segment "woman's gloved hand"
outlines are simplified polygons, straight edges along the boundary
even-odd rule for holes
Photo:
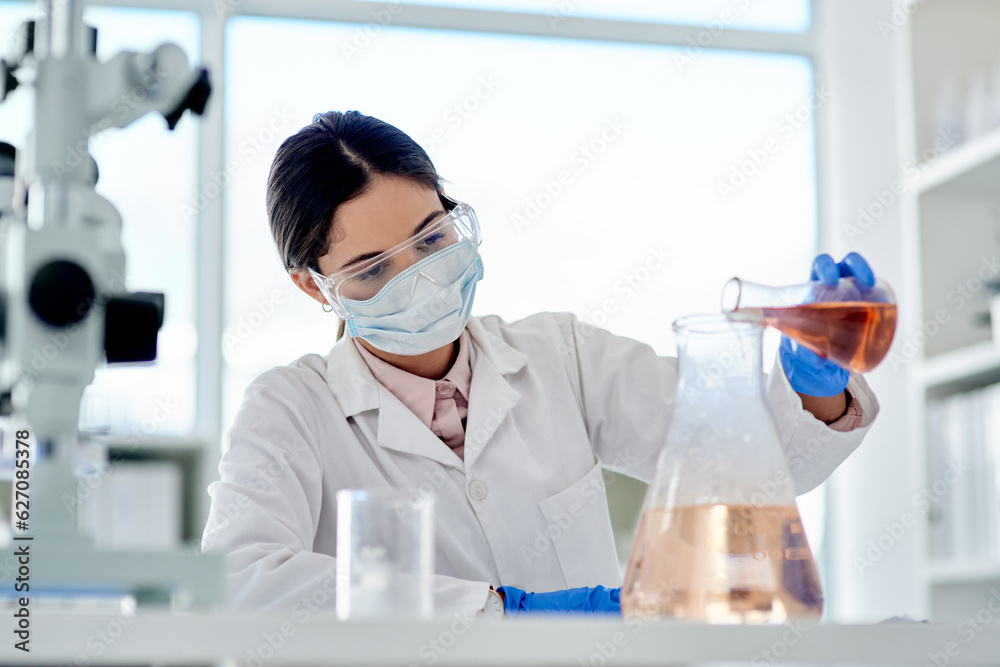
[[[543,593],[529,593],[513,586],[501,586],[497,590],[503,593],[505,613],[510,616],[541,613],[556,614],[609,614],[620,615],[619,595],[620,588],[613,589],[601,586],[591,588],[583,587]]]
[[[786,336],[782,335],[779,350],[779,356],[783,370],[793,389],[800,394],[822,397],[834,396],[846,390],[849,378],[848,371],[808,350]],[[870,287],[876,282],[873,271],[863,257],[857,253],[851,252],[838,264],[827,254],[818,255],[813,262],[810,279],[821,281],[831,286],[836,285],[840,277],[853,277],[861,286]]]

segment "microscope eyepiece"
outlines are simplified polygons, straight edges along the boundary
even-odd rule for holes
[[[40,319],[52,326],[63,327],[76,323],[84,319],[94,304],[96,294],[90,277],[86,270],[74,262],[63,260],[57,260],[44,265],[36,272],[31,282],[29,296],[30,305]]]

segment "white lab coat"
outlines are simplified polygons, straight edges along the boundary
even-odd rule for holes
[[[211,511],[202,545],[204,551],[228,554],[227,582],[232,604],[244,610],[278,610],[305,619],[311,613],[334,610],[336,521],[335,494],[341,488],[400,486],[437,494],[435,612],[445,614],[482,609],[491,583],[540,592],[580,586],[620,586],[622,581],[608,513],[602,467],[649,482],[669,424],[676,379],[676,358],[658,357],[649,345],[582,324],[570,313],[541,313],[510,324],[493,315],[469,319],[471,379],[464,462],[388,390],[376,382],[350,339],[339,340],[324,358],[314,353],[260,375],[248,388],[220,465],[221,480],[210,485]],[[878,411],[877,401],[862,377],[852,375],[849,389],[860,402],[865,416],[861,428],[845,433],[833,431],[804,410],[777,363],[766,388],[798,493],[816,487],[857,447]]]

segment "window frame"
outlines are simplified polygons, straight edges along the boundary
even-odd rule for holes
[[[545,14],[347,0],[331,3],[316,3],[311,0],[210,0],[114,0],[110,2],[86,2],[93,5],[147,9],[191,11],[200,16],[202,62],[211,72],[214,90],[208,110],[199,123],[198,183],[205,174],[221,173],[225,167],[224,98],[226,29],[229,17],[248,16],[351,23],[363,25],[426,28],[565,39],[633,43],[687,48],[705,41],[706,26],[568,16],[555,28]],[[225,198],[213,198],[200,212],[196,241],[197,292],[196,327],[199,341],[221,341],[224,333],[224,244]],[[810,61],[818,85],[816,60],[819,47],[815,22],[819,0],[810,0],[811,25],[805,32],[793,33],[729,28],[713,36],[706,49],[736,51],[803,56]],[[223,438],[222,409],[224,363],[221,345],[199,344],[197,351],[195,437],[220,444]],[[821,230],[823,142],[823,109],[817,109],[815,120],[817,222]],[[388,22],[380,12],[402,7]]]
[[[229,18],[244,16],[351,23],[380,29],[384,26],[439,29],[559,39],[565,39],[802,56],[811,64],[814,84],[821,88],[823,71],[818,62],[822,48],[815,18],[821,15],[821,0],[809,0],[811,20],[808,29],[798,33],[729,28],[715,35],[706,26],[586,17],[568,15],[554,27],[546,14],[350,0],[319,4],[310,0],[185,0],[108,0],[104,2],[84,0],[87,5],[141,9],[189,11],[199,15],[202,64],[210,70],[214,91],[206,113],[199,121],[198,137],[197,183],[203,183],[207,175],[224,172],[226,159],[225,130],[226,31]],[[196,354],[196,407],[193,437],[202,442],[218,444],[203,452],[205,469],[216,470],[224,447],[223,403],[224,363],[222,342],[226,324],[224,265],[225,196],[210,199],[200,211],[196,235],[196,329],[199,342]],[[814,126],[817,244],[823,243],[827,145],[828,111],[821,106],[815,110]]]
[[[196,12],[201,19],[202,64],[210,69],[214,91],[207,112],[199,122],[198,183],[204,182],[204,175],[222,172],[225,168],[224,85],[226,74],[226,23],[234,15],[324,21],[379,26],[387,24],[380,10],[402,7],[388,22],[395,27],[429,28],[565,39],[635,43],[684,48],[705,41],[705,26],[568,16],[555,28],[544,14],[348,0],[321,4],[310,0],[193,0],[113,0],[106,2],[85,2],[89,5]],[[197,292],[196,327],[199,342],[221,341],[224,333],[224,197],[211,199],[200,212],[196,241]],[[724,51],[742,51],[803,56],[811,62],[817,87],[821,84],[816,60],[820,49],[815,19],[820,0],[810,0],[811,21],[808,30],[798,33],[729,29],[713,36],[707,48]],[[199,344],[197,351],[195,436],[210,442],[223,442],[222,407],[223,359],[221,345]],[[822,231],[824,146],[822,142],[825,110],[819,107],[815,117],[817,223]]]

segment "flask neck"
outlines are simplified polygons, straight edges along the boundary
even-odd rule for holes
[[[794,506],[795,493],[771,410],[764,394],[761,345],[763,328],[760,324],[730,321],[724,315],[683,318],[673,325],[678,341],[678,389],[666,445],[661,454],[653,486],[647,497],[652,507],[670,504],[696,506],[714,504],[769,506]]]
[[[700,316],[684,318],[675,325],[678,351],[678,400],[692,399],[696,400],[707,392],[721,391],[759,396],[763,396],[762,351],[762,326],[756,323],[731,321],[721,316]]]

